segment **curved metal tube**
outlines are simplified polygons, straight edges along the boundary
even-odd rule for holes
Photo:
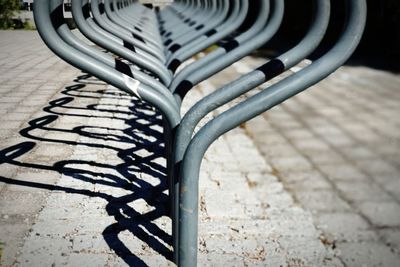
[[[199,121],[210,112],[240,96],[256,87],[277,76],[301,61],[308,56],[315,50],[322,40],[328,27],[330,16],[330,2],[325,0],[314,0],[316,4],[313,21],[309,30],[303,39],[293,48],[274,59],[271,60],[257,69],[224,86],[202,99],[193,106],[189,110],[182,119],[181,123],[177,131],[176,152],[176,161],[178,162],[182,160],[185,151],[189,143],[195,128]]]
[[[72,0],[72,13],[79,30],[90,40],[95,43],[104,48],[121,57],[150,71],[158,76],[165,85],[167,85],[171,82],[172,76],[168,71],[161,69],[156,68],[156,67],[132,51],[120,45],[111,39],[109,38],[103,38],[96,34],[98,29],[95,24],[87,24],[93,19],[84,15],[82,8],[86,8],[87,3],[86,3],[81,0]],[[94,26],[96,28],[91,28]]]
[[[139,36],[147,42],[152,45],[157,47],[158,51],[164,51],[160,41],[161,39],[156,38],[155,36],[151,36],[150,33],[153,33],[152,28],[146,26],[145,31],[137,27],[135,29],[135,22],[130,21],[121,14],[122,10],[117,7],[118,1],[116,0],[109,0],[104,3],[106,13],[110,20],[115,23],[119,26],[132,33],[133,36]],[[154,16],[154,21],[149,25],[156,25],[156,19]],[[137,14],[138,13],[133,13],[130,17]],[[145,14],[148,16],[151,14],[147,13]],[[121,9],[128,9],[128,7],[124,7],[126,8]],[[134,5],[137,6],[139,5]]]
[[[106,16],[103,17],[108,17],[110,24],[113,23],[112,27],[117,28],[115,29],[121,28],[120,31],[123,30],[127,35],[133,37],[134,42],[133,45],[153,55],[159,59],[163,62],[165,61],[164,53],[163,52],[163,48],[160,44],[153,40],[148,38],[142,34],[143,32],[139,32],[134,28],[127,27],[123,22],[122,23],[117,15],[115,4],[109,0],[104,2],[104,7]],[[146,31],[150,31],[149,27],[145,27]],[[114,11],[111,10],[111,6],[113,6]],[[154,21],[152,24],[155,25]]]
[[[220,4],[222,5],[222,9],[221,14],[216,15],[207,21],[201,24],[203,27],[197,31],[194,32],[190,31],[182,36],[171,39],[172,44],[166,44],[168,47],[168,52],[172,53],[189,42],[200,36],[205,34],[216,28],[219,25],[223,23],[228,19],[228,6],[229,8],[228,0],[222,0],[224,1]],[[236,0],[232,0],[230,1],[234,1]]]
[[[270,40],[278,30],[283,18],[284,8],[284,4],[283,0],[275,0],[274,5],[273,12],[267,27],[250,41],[232,50],[230,45],[224,48],[220,48],[214,51],[207,56],[193,63],[176,76],[171,84],[170,88],[176,97],[177,101],[180,102],[191,88],[195,85],[242,58],[247,55],[252,51],[258,48]],[[225,55],[222,59],[217,60],[221,55]]]
[[[143,57],[142,61],[147,61],[154,65],[158,68],[164,68],[163,62],[164,56],[161,51],[157,51],[157,48],[153,47],[143,41],[145,40],[139,40],[134,38],[131,33],[126,31],[122,28],[115,24],[109,20],[105,13],[101,13],[98,0],[90,0],[90,8],[95,22],[102,28],[110,33],[118,37],[129,44],[136,48],[133,52],[138,56]],[[141,49],[142,53],[135,52],[137,48]]]
[[[134,68],[132,68],[127,64],[118,59],[113,58],[112,56],[102,52],[85,43],[80,40],[72,33],[68,27],[65,22],[61,23],[61,18],[63,18],[63,14],[61,8],[56,8],[62,4],[63,0],[52,0],[51,3],[51,7],[53,11],[53,15],[60,18],[60,23],[56,30],[60,37],[67,43],[71,46],[82,52],[123,73],[151,87],[163,96],[164,96],[169,103],[174,106],[178,113],[179,108],[173,98],[172,94],[169,92],[168,88],[152,77]]]
[[[191,9],[193,14],[188,13],[182,16],[180,20],[176,20],[175,25],[168,25],[168,23],[166,28],[170,30],[169,32],[163,33],[164,38],[168,38],[164,44],[168,46],[172,43],[172,41],[187,36],[191,36],[194,38],[201,35],[203,31],[208,31],[204,28],[208,26],[210,30],[214,26],[221,24],[226,18],[228,14],[228,9],[230,5],[229,0],[223,1],[212,0],[210,4],[206,1],[203,3],[197,3],[197,5],[193,5]]]
[[[190,73],[199,70],[201,71],[202,67],[209,64],[215,60],[226,60],[224,56],[230,51],[250,41],[255,42],[251,38],[255,37],[257,34],[262,35],[261,29],[267,26],[267,21],[269,16],[270,10],[270,0],[261,0],[261,4],[257,18],[256,22],[248,30],[232,39],[231,41],[225,44],[196,61],[190,64],[176,74],[172,82],[170,87],[172,92],[176,90]],[[180,60],[176,59],[168,66],[173,72],[181,64]],[[188,88],[184,90],[189,90],[192,88]],[[183,92],[182,95],[180,96],[185,96]],[[218,71],[216,68],[216,72]]]
[[[155,45],[151,42],[149,42],[137,34],[133,34],[132,32],[117,24],[109,19],[111,13],[110,5],[106,2],[105,4],[101,4],[104,8],[105,13],[102,13],[99,8],[99,0],[93,0],[90,4],[93,16],[98,24],[106,30],[132,45],[136,48],[138,48],[150,55],[156,59],[161,62],[165,62],[163,51],[160,47]]]
[[[212,0],[212,1],[209,7],[206,3],[205,6],[201,8],[196,8],[196,5],[194,4],[187,10],[185,12],[185,16],[179,17],[181,18],[172,23],[166,23],[163,25],[163,29],[169,29],[169,32],[163,32],[163,37],[168,38],[164,44],[169,45],[172,41],[182,37],[189,34],[196,36],[195,34],[199,34],[199,36],[213,27],[220,24],[225,18],[228,12],[229,5],[228,0],[224,0],[222,3],[216,0]],[[191,33],[193,29],[197,32],[201,33]],[[220,17],[218,20],[216,19],[219,15]],[[203,28],[208,27],[207,30]],[[163,16],[163,13],[159,14]],[[202,6],[198,4],[197,6]],[[199,9],[201,10],[199,13]]]
[[[173,174],[170,175],[173,177],[173,181],[171,182],[174,186],[170,191],[172,196],[172,200],[173,228],[173,246],[174,248],[178,247],[178,226],[176,222],[178,221],[178,201],[179,197],[178,193],[179,187],[179,183],[177,177]],[[269,11],[269,0],[261,0],[260,12],[258,18],[255,22],[256,26],[260,24],[254,31],[253,26],[247,31],[243,34],[249,35],[248,32],[252,33],[252,35],[256,35],[262,28],[267,22]],[[180,161],[183,157],[183,153],[185,150],[190,140],[191,135],[190,134],[188,140],[186,140],[182,137],[178,139],[176,134],[174,142],[174,149],[173,162],[178,166]],[[188,132],[183,130],[187,128],[179,126],[177,132],[181,131]],[[174,249],[174,258],[176,262],[178,251]],[[274,6],[279,10],[279,4]],[[281,1],[282,6],[284,1]],[[251,50],[247,51],[251,53]],[[223,60],[222,58],[219,60]]]
[[[181,171],[180,202],[179,239],[179,266],[196,266],[197,260],[198,207],[198,182],[201,160],[208,147],[220,136],[244,122],[256,116],[311,86],[326,77],[342,65],[350,56],[357,46],[361,38],[366,19],[366,5],[365,0],[349,0],[350,8],[349,20],[347,24],[344,32],[337,44],[326,54],[307,67],[276,84],[253,96],[229,110],[224,112],[208,123],[198,132],[192,140],[185,154]]]
[[[156,107],[167,119],[171,127],[175,127],[180,121],[180,115],[173,106],[169,105],[161,96],[150,87],[124,74],[117,71],[111,67],[73,48],[63,41],[57,34],[56,29],[58,21],[57,13],[54,9],[50,10],[50,0],[39,0],[34,2],[34,18],[39,33],[46,45],[57,55],[70,64],[87,72],[132,95],[134,95]]]
[[[188,43],[186,45],[179,49],[168,58],[167,65],[169,66],[173,60],[177,60],[178,62],[182,62],[188,59],[194,55],[200,52],[231,34],[235,31],[241,26],[245,19],[248,11],[248,0],[240,0],[240,3],[235,5],[231,15],[226,22],[215,29],[211,35],[209,34],[203,35]],[[176,65],[173,66],[176,67]]]

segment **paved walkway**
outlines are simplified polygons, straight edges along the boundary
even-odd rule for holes
[[[346,68],[330,79],[319,88],[294,99],[220,138],[207,153],[202,168],[200,187],[200,243],[199,266],[363,266],[396,266],[399,261],[399,166],[398,119],[395,115],[398,108],[397,76],[362,68]],[[0,33],[0,201],[0,240],[3,244],[1,263],[5,266],[124,266],[171,266],[170,221],[167,217],[165,204],[167,195],[162,154],[160,116],[148,106],[67,65],[45,48],[36,32],[4,32]],[[185,109],[217,85],[221,78],[230,79],[259,61],[246,59],[190,93],[185,103]],[[371,83],[350,74],[382,77],[382,90],[375,90]],[[354,91],[344,87],[350,81],[358,86]],[[348,100],[329,105],[344,94]],[[348,123],[339,123],[337,113]],[[363,90],[361,80],[369,90]]]
[[[374,70],[364,67],[354,67],[344,66],[332,76],[307,91],[276,107],[244,125],[246,132],[250,135],[267,162],[271,164],[273,172],[298,204],[312,213],[314,222],[320,233],[320,239],[335,255],[346,266],[400,266],[400,88],[400,75]],[[215,85],[238,72],[247,72],[249,68],[259,66],[264,59],[247,58],[223,74],[214,80]],[[299,67],[295,67],[289,72],[298,71]]]

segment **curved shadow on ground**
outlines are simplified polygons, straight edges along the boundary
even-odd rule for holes
[[[162,133],[154,128],[161,125],[161,116],[146,104],[114,89],[104,89],[105,85],[89,75],[84,74],[76,78],[77,84],[67,87],[61,93],[67,96],[50,101],[44,109],[47,115],[29,121],[29,126],[21,130],[20,134],[32,141],[23,142],[4,149],[0,151],[0,164],[7,164],[40,170],[48,170],[60,173],[67,177],[80,180],[84,182],[112,187],[122,188],[130,193],[116,197],[107,193],[30,181],[15,180],[10,177],[0,177],[0,182],[49,190],[101,198],[107,201],[106,210],[108,215],[114,217],[117,222],[103,229],[103,237],[111,249],[130,266],[146,266],[145,262],[131,251],[118,236],[121,231],[128,231],[145,243],[153,250],[171,262],[172,258],[171,245],[172,241],[170,235],[156,225],[153,221],[169,214],[168,197],[164,192],[167,188],[165,166],[156,162],[158,158],[162,158],[165,152]],[[98,149],[106,149],[118,156],[122,163],[113,165],[95,161],[70,159],[58,161],[48,165],[26,162],[18,158],[31,152],[39,142],[54,143],[76,146],[85,146]],[[61,116],[68,116],[120,120],[126,127],[122,129],[117,129],[107,125],[81,125],[70,128],[66,127],[56,127],[52,124]],[[89,104],[83,107],[74,106],[75,98],[108,99],[132,99],[129,105]],[[140,198],[153,208],[150,212],[144,213],[133,208],[128,204]],[[65,138],[49,138],[44,134],[39,133],[56,133],[85,137],[83,141]],[[137,173],[148,175],[156,179],[158,183],[154,185],[138,177]],[[98,90],[87,88],[87,84],[104,88]],[[137,151],[146,151],[146,156],[141,156]],[[91,167],[96,167],[102,171],[93,171]]]

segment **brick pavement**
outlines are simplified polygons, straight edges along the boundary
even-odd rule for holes
[[[246,123],[245,128],[266,160],[270,163],[279,181],[283,183],[284,187],[301,206],[312,213],[315,224],[321,234],[321,239],[327,247],[332,248],[334,252],[346,266],[398,266],[400,262],[400,119],[400,75],[359,67],[344,66],[336,73],[318,85]],[[244,62],[244,66],[258,65],[253,58]],[[240,70],[240,63],[236,70]]]
[[[1,126],[0,203],[0,241],[5,243],[1,262],[5,266],[124,266],[170,266],[170,222],[166,215],[166,189],[162,151],[160,118],[151,108],[105,84],[76,70],[55,57],[42,43],[35,32],[4,32],[0,33]],[[327,97],[315,88],[310,96],[290,109],[291,101],[220,138],[207,153],[202,168],[200,187],[200,245],[199,266],[357,266],[374,261],[389,266],[398,260],[399,235],[397,229],[398,190],[395,185],[398,177],[395,153],[399,151],[394,145],[377,148],[378,142],[385,143],[364,117],[354,114],[361,122],[351,124],[347,115],[347,128],[330,117],[346,110],[344,106],[337,107],[338,111],[325,103],[334,96]],[[218,84],[222,77],[228,80],[258,61],[245,60],[190,93],[184,104],[185,109]],[[324,117],[294,115],[298,109],[304,108],[309,100]],[[397,126],[392,120],[379,121],[383,132]],[[378,115],[388,118],[396,103],[393,96],[387,109]],[[362,129],[363,136],[341,136],[336,127],[346,133]],[[343,89],[343,93],[353,100],[359,97]],[[391,90],[384,89],[381,97],[395,93]],[[380,161],[394,167],[392,174]],[[387,75],[365,69],[370,75]],[[352,107],[366,106],[363,99]],[[349,140],[359,142],[357,147],[348,145]],[[373,89],[363,96],[370,100]],[[345,76],[352,68],[338,74]],[[390,81],[396,81],[396,76],[390,76]],[[375,194],[380,189],[387,194]],[[373,156],[379,155],[379,163]]]

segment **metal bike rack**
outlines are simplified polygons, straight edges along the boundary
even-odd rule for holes
[[[366,16],[366,0],[347,0],[348,16],[345,28],[340,38],[330,50],[308,66],[251,96],[211,120],[194,134],[194,129],[201,119],[217,108],[234,100],[299,63],[314,51],[325,35],[330,17],[330,0],[313,0],[315,7],[312,21],[306,34],[297,45],[249,73],[233,81],[229,81],[223,86],[199,101],[181,118],[181,103],[187,92],[196,85],[249,54],[266,43],[277,33],[284,14],[284,0],[257,0],[259,7],[256,13],[252,8],[253,3],[249,0],[180,0],[160,11],[148,9],[135,0],[72,0],[72,14],[78,28],[86,38],[105,50],[100,50],[85,43],[74,35],[64,22],[62,6],[64,0],[35,0],[34,5],[34,17],[39,34],[50,49],[68,63],[148,103],[160,111],[163,116],[172,225],[174,261],[178,266],[197,266],[198,222],[198,184],[201,161],[207,149],[219,136],[304,90],[323,79],[342,65],[350,56],[360,40],[364,28]],[[218,45],[213,51],[176,72],[181,63],[212,45]],[[248,28],[241,32],[237,31],[251,12],[257,16]]]

